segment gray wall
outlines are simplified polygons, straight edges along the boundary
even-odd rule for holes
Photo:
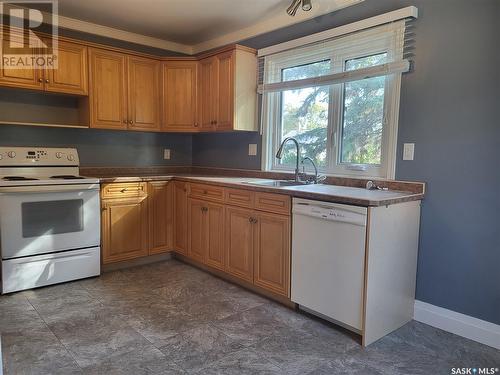
[[[428,191],[423,204],[416,297],[423,301],[492,322],[500,324],[500,282],[498,270],[500,263],[499,197],[500,175],[497,165],[500,155],[499,93],[500,89],[498,37],[500,33],[500,0],[366,0],[361,4],[294,26],[247,40],[243,44],[260,48],[348,23],[410,5],[418,6],[420,16],[416,23],[416,44],[415,71],[403,76],[398,144],[398,155],[402,155],[402,143],[416,142],[415,161],[398,160],[396,178],[404,180],[424,181],[428,183]],[[194,165],[259,168],[259,158],[245,156],[250,139],[254,144],[257,135],[195,135],[193,142],[193,161]]]
[[[0,125],[0,146],[32,146],[55,147],[77,147],[82,166],[147,166],[170,165],[192,165],[192,143],[190,135],[179,134],[153,133],[125,131],[114,131],[91,129],[53,128],[41,127]],[[163,160],[163,148],[168,148],[172,150],[170,160]]]

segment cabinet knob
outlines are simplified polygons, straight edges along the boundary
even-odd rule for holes
[[[129,124],[133,124],[133,121],[131,120],[130,119]]]
[[[124,119],[123,122],[124,123],[126,124],[127,123],[127,119]]]
[[[198,123],[194,123],[194,127],[198,127]]]
[[[49,79],[46,79],[45,82],[48,83],[49,83]]]
[[[42,80],[44,79],[40,78],[38,80],[40,83],[44,81]]]

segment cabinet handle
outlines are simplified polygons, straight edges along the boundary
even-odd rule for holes
[[[121,193],[125,193],[127,190],[128,189],[125,188],[121,189]]]
[[[133,124],[133,121],[131,120],[130,119],[129,124]]]
[[[123,122],[124,123],[126,124],[127,123],[127,119],[124,119]]]
[[[46,79],[45,82],[48,83],[49,83],[49,79]]]
[[[198,127],[198,123],[194,123],[194,127]]]
[[[37,80],[41,83],[44,81],[42,80],[44,79],[40,78]]]

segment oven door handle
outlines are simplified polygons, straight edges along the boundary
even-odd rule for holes
[[[101,188],[99,184],[70,184],[66,185],[45,185],[27,186],[5,187],[0,187],[0,195],[3,194],[41,193],[75,192],[97,191]]]

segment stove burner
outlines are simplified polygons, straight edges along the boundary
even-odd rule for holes
[[[1,178],[6,181],[29,181],[38,180],[37,178],[33,178],[21,176],[8,176]]]
[[[84,177],[71,175],[57,175],[49,177],[52,179],[56,179],[71,180],[80,179],[84,179]]]

